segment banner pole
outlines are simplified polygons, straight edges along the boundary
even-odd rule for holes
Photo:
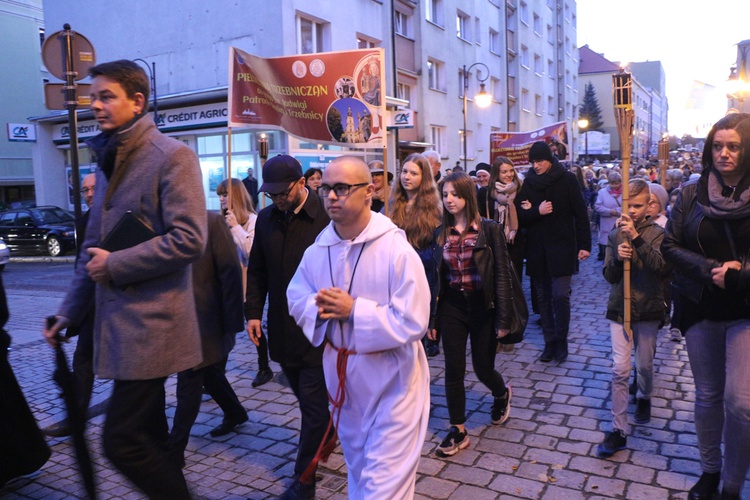
[[[228,171],[227,182],[227,206],[228,210],[233,210],[232,181],[232,162],[231,164],[232,156],[232,126],[228,127],[227,142],[227,148],[228,160],[227,167]]]

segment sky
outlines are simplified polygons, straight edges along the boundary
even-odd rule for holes
[[[737,42],[750,39],[750,0],[711,0],[707,2],[692,0],[630,0],[626,2],[615,2],[611,0],[577,0],[577,25],[578,47],[588,44],[590,49],[615,62],[661,61],[666,77],[666,92],[669,102],[669,134],[680,136],[687,133],[697,137],[706,135],[706,128],[723,116],[727,109],[726,82],[731,66],[737,62]],[[707,95],[699,109],[685,109],[696,80],[714,86],[714,90]],[[599,97],[600,106],[606,101]]]

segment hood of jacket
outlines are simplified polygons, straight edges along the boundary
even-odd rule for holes
[[[371,211],[371,217],[369,222],[359,235],[350,240],[352,244],[365,243],[375,240],[388,233],[396,231],[402,231],[389,218],[382,214]],[[322,246],[333,246],[343,241],[334,228],[333,220],[320,234],[316,240],[316,244]]]

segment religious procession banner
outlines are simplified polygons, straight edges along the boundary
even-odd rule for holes
[[[257,125],[280,129],[306,141],[358,148],[382,148],[385,140],[385,64],[383,48],[295,55],[273,58],[261,58],[232,47],[230,51],[229,70],[229,128]]]
[[[493,163],[496,157],[501,156],[508,157],[516,166],[529,164],[528,156],[532,143],[543,140],[552,146],[552,142],[562,142],[568,152],[568,139],[567,122],[558,122],[548,126],[528,132],[494,132],[490,134],[490,163]]]

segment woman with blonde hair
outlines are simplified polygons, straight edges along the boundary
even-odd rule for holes
[[[247,284],[247,270],[250,252],[253,244],[257,216],[252,199],[240,179],[231,178],[232,202],[231,208],[229,204],[228,189],[229,183],[227,179],[223,180],[215,190],[220,200],[221,211],[230,230],[235,243],[242,268],[243,303]],[[273,375],[269,363],[267,343],[265,336],[261,336],[259,347],[257,347],[258,353],[259,370],[252,384],[254,388],[269,382]]]
[[[431,313],[428,331],[434,331],[438,281],[437,264],[434,259],[434,250],[436,246],[436,230],[441,224],[441,205],[438,190],[427,158],[419,154],[411,154],[404,160],[399,180],[393,188],[389,204],[389,216],[394,224],[405,231],[408,240],[421,258],[431,290]],[[433,357],[439,353],[438,342],[425,337],[425,348],[428,356]]]

